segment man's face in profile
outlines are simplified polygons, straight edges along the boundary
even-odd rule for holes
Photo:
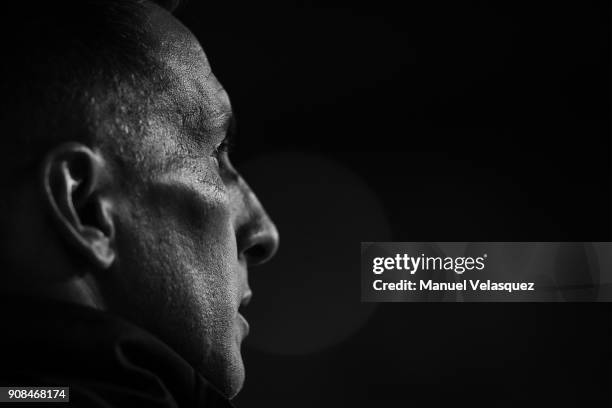
[[[228,96],[212,73],[205,55],[194,36],[167,12],[151,5],[151,33],[159,46],[155,52],[158,59],[177,80],[169,94],[180,106],[176,121],[152,120],[148,125],[154,135],[143,153],[149,161],[159,164],[145,174],[136,170],[137,181],[116,200],[117,267],[111,270],[105,291],[114,293],[108,304],[109,310],[119,310],[131,320],[150,330],[180,353],[226,395],[232,397],[239,391],[244,379],[244,369],[240,351],[241,343],[248,331],[248,326],[238,309],[248,301],[251,295],[247,278],[247,267],[267,260],[275,251],[278,244],[277,231],[253,193],[230,163],[225,147],[232,114]],[[196,134],[189,135],[184,123],[196,124]],[[134,170],[139,166],[134,157]]]

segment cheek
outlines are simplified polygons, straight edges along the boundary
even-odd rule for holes
[[[201,191],[179,184],[159,184],[148,187],[147,192],[134,201],[126,203],[127,211],[123,211],[121,229],[118,229],[118,240],[121,247],[118,259],[126,268],[120,272],[123,285],[138,291],[139,296],[130,296],[132,303],[138,303],[140,318],[148,321],[147,325],[168,343],[192,357],[196,361],[202,361],[208,354],[217,352],[218,344],[231,333],[239,289],[239,280],[236,274],[237,252],[229,202],[222,193]],[[127,275],[131,281],[125,281]]]
[[[184,278],[190,278],[195,287],[202,295],[205,290],[208,299],[218,293],[222,293],[232,285],[231,271],[237,258],[235,234],[232,227],[231,206],[226,194],[214,188],[201,190],[180,184],[160,184],[150,187],[146,197],[149,231],[163,247],[162,253],[171,258],[173,265],[183,265]]]

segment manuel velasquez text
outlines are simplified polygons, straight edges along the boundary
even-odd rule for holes
[[[535,291],[534,282],[496,282],[489,280],[465,280],[457,282],[437,282],[433,280],[421,280],[415,281],[403,279],[395,282],[385,282],[381,280],[373,280],[373,289],[377,291],[464,291],[468,290],[477,291],[503,291],[507,292],[524,291]]]

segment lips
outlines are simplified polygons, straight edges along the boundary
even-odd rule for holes
[[[249,288],[248,292],[247,290],[242,297],[240,305],[240,307],[247,307],[250,302],[252,298],[252,292]]]
[[[247,290],[242,297],[238,313],[238,319],[241,323],[244,329],[244,336],[245,338],[248,334],[250,329],[249,323],[241,312],[250,302],[252,297],[252,292],[249,290]]]
[[[242,314],[238,313],[238,318],[242,325],[244,329],[243,334],[244,332],[244,337],[248,336],[250,330],[250,326],[248,322],[244,316]]]

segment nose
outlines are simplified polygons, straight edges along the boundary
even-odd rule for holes
[[[237,217],[238,224],[236,228],[236,236],[239,256],[246,260],[248,266],[253,266],[262,264],[271,259],[278,250],[279,242],[279,234],[277,228],[268,215],[260,202],[254,193],[242,178],[240,184],[241,205],[238,209],[239,213]]]

